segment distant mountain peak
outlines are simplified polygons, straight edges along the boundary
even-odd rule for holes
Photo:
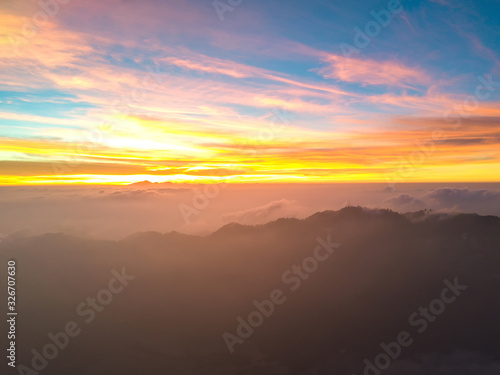
[[[150,182],[149,180],[146,180],[142,181],[134,183],[129,184],[128,186],[147,186],[157,184],[157,183]]]

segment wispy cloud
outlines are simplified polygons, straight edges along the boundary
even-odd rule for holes
[[[365,85],[381,85],[405,87],[409,88],[415,86],[423,86],[431,83],[431,79],[428,73],[419,68],[411,67],[397,61],[391,60],[381,61],[352,57],[346,57],[328,54],[322,59],[326,66],[317,70],[317,72],[326,78],[347,82],[359,83]]]

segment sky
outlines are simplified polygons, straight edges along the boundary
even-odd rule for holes
[[[349,1],[201,0],[58,0],[26,1],[4,0],[0,6],[0,185],[127,184],[141,181],[187,183],[389,182],[500,182],[500,141],[500,5],[497,1],[433,0]]]

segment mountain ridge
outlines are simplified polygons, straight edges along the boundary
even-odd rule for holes
[[[202,238],[227,234],[234,232],[241,233],[247,233],[268,228],[276,228],[286,225],[306,225],[310,224],[321,225],[328,225],[329,221],[339,220],[343,219],[348,220],[370,220],[383,218],[392,220],[402,223],[457,222],[475,219],[480,221],[485,224],[500,223],[500,217],[492,215],[481,215],[474,213],[445,213],[437,211],[427,210],[414,211],[401,213],[390,209],[373,209],[360,206],[349,206],[338,210],[326,210],[317,212],[305,218],[282,217],[263,224],[244,224],[236,222],[231,222],[206,235],[189,234],[176,231],[165,232],[151,231],[136,232],[116,241],[125,241],[144,236],[176,236],[195,237]],[[97,238],[87,237],[81,237],[60,232],[49,232],[44,234],[23,236],[18,238],[43,238],[47,236],[57,236],[68,237],[98,241],[106,241],[115,242],[115,240],[102,240]],[[16,239],[16,237],[7,236],[4,240],[6,242]]]

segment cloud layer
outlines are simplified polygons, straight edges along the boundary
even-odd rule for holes
[[[431,214],[439,213],[450,214],[461,212],[500,216],[500,186],[496,184],[447,185],[435,184],[398,184],[394,190],[383,184],[260,184],[250,185],[228,184],[217,189],[214,185],[168,184],[143,183],[127,187],[95,186],[0,187],[0,233],[23,236],[29,234],[40,234],[50,232],[61,232],[74,235],[108,239],[121,239],[136,232],[147,231],[169,232],[174,231],[193,234],[208,234],[231,222],[254,225],[261,224],[283,218],[303,218],[321,211],[339,209],[349,205],[377,208],[388,208],[401,212],[430,210]]]

